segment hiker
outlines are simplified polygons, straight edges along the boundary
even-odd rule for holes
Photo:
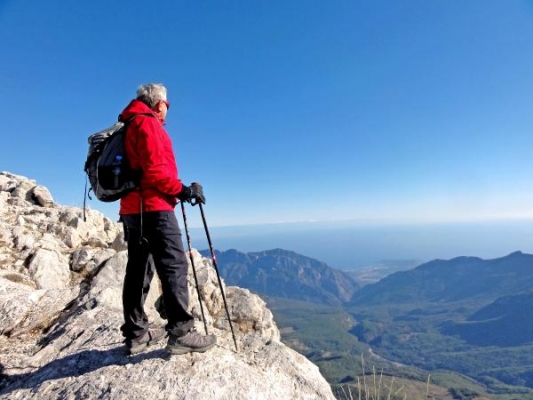
[[[120,217],[128,233],[128,259],[123,290],[123,309],[125,322],[121,327],[127,349],[132,354],[136,354],[151,344],[162,340],[168,335],[167,351],[171,354],[183,354],[191,352],[203,352],[216,345],[216,337],[212,335],[203,335],[194,330],[194,318],[188,311],[188,267],[180,231],[174,209],[178,201],[206,204],[202,186],[196,182],[186,187],[179,178],[170,136],[164,129],[164,123],[169,107],[166,88],[160,84],[146,84],[138,89],[136,99],[132,100],[119,116],[119,121],[129,121],[124,141],[124,149],[131,168],[142,172],[138,188],[122,197],[120,203]],[[165,329],[149,329],[148,319],[144,311],[144,302],[149,286],[147,281],[153,273],[149,260],[150,255],[161,282],[163,302],[168,322]]]

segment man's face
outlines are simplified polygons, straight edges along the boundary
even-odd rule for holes
[[[155,108],[155,111],[159,118],[164,121],[166,117],[170,104],[167,100],[162,100],[157,103],[157,104]]]

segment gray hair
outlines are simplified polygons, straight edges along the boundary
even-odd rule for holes
[[[137,95],[136,99],[141,101],[148,105],[151,108],[155,107],[159,101],[167,101],[167,90],[164,85],[160,84],[147,84],[139,87],[137,91]]]

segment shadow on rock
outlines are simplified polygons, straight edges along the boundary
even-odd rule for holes
[[[133,356],[127,356],[124,347],[116,347],[116,348],[105,350],[85,350],[53,361],[31,372],[12,375],[6,375],[7,370],[4,366],[0,365],[0,376],[2,377],[0,385],[0,397],[20,389],[25,389],[34,388],[47,381],[56,380],[71,377],[77,377],[104,367],[115,365],[120,366],[130,364],[137,364],[144,360],[157,358],[168,359],[168,355],[164,349],[159,349],[150,351]]]

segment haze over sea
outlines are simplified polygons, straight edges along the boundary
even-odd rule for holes
[[[438,258],[447,259],[459,256],[473,256],[487,259],[501,257],[515,251],[533,253],[533,220],[522,219],[473,222],[443,223],[417,223],[375,224],[351,222],[314,222],[267,224],[209,228],[214,248],[218,250],[236,249],[243,252],[252,252],[280,248],[293,251],[319,260],[339,269],[357,269],[387,260],[414,260],[427,261]],[[191,238],[193,247],[200,249],[208,248],[203,228],[191,228]]]

